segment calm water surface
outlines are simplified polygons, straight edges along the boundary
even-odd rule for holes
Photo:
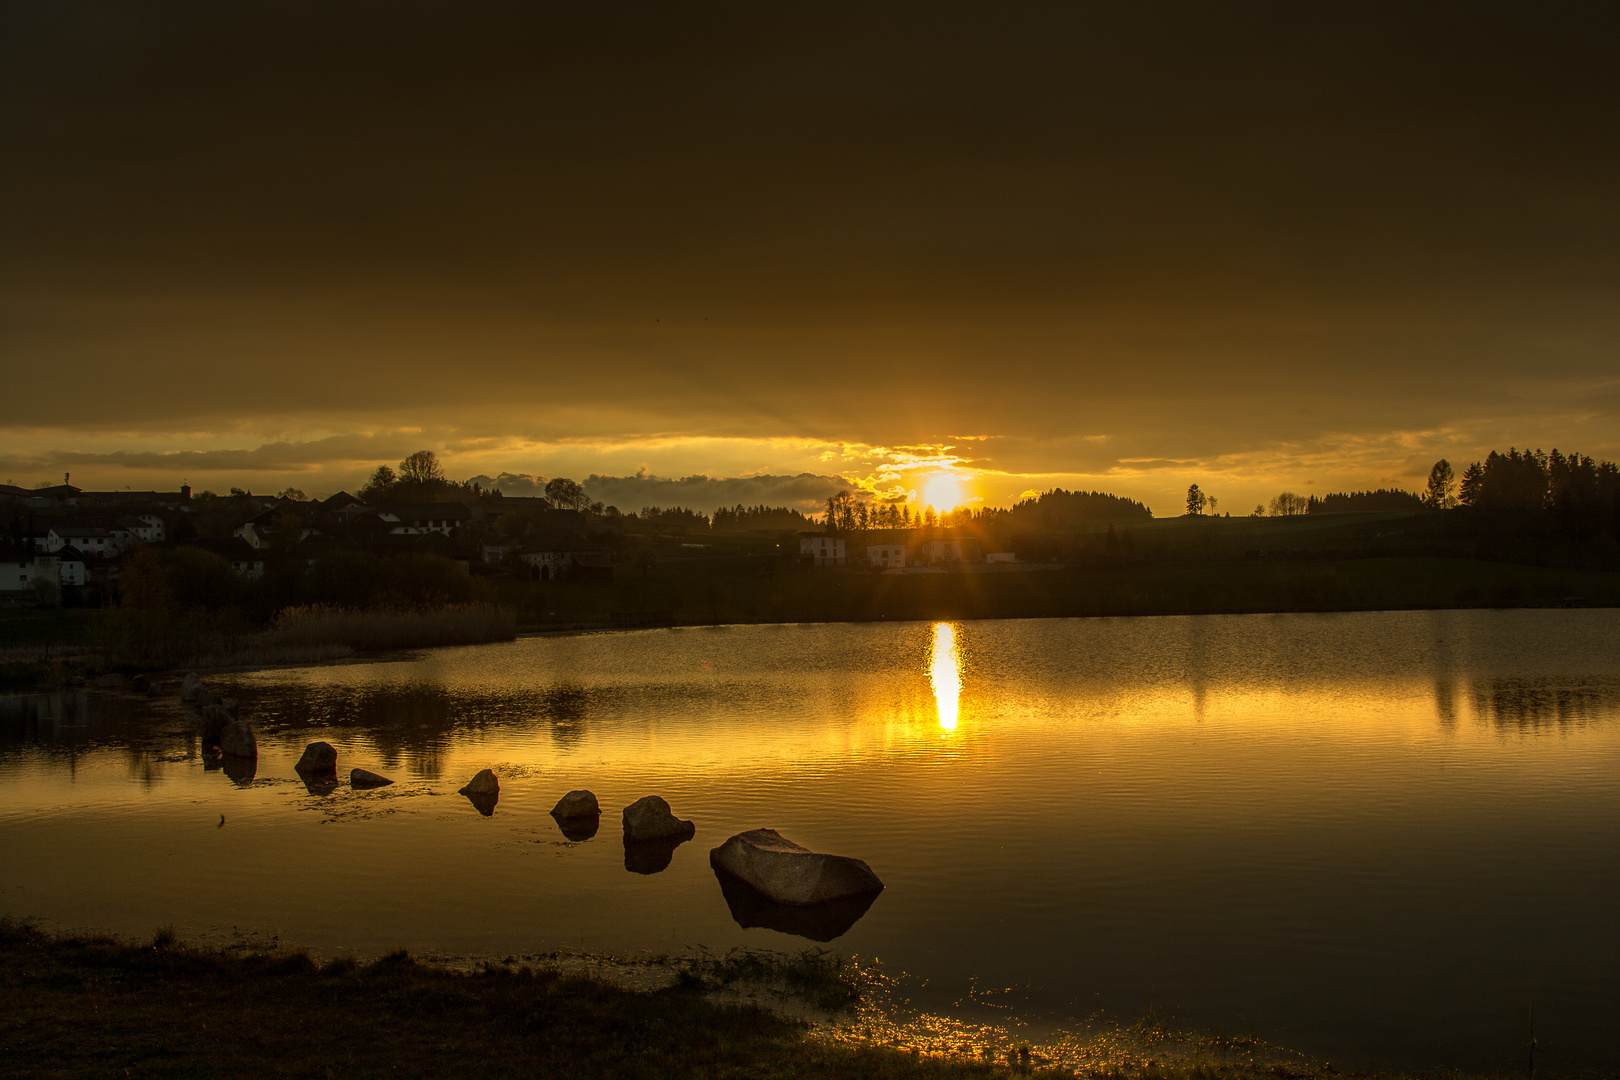
[[[915,976],[914,1002],[975,1016],[1132,1018],[1151,1006],[1193,1027],[1249,1032],[1337,1062],[1519,1069],[1533,999],[1542,1072],[1620,1072],[1620,611],[1406,612],[1402,613],[700,628],[541,638],[337,667],[259,672],[212,682],[242,700],[261,742],[256,770],[210,768],[180,706],[91,693],[0,699],[0,911],[133,935],[170,922],[195,938],[249,930],[328,952],[409,948],[454,953],[807,946],[804,937],[737,921],[707,863],[708,849],[743,829],[769,825],[808,847],[866,858],[888,888],[832,945]],[[616,811],[651,792],[697,823],[697,840],[627,870]],[[337,745],[341,770],[364,765],[400,781],[382,791],[310,793],[291,768],[312,739]],[[598,836],[571,842],[547,814],[561,793],[592,788],[608,811]],[[454,792],[485,766],[501,776],[500,802],[488,818]]]

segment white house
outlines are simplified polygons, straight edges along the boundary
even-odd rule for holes
[[[119,554],[123,549],[121,538],[112,531],[95,527],[72,525],[62,525],[51,528],[39,545],[46,553],[57,553],[68,547],[72,547],[83,553],[109,556]]]
[[[119,518],[116,525],[130,534],[134,541],[142,543],[162,543],[165,538],[165,526],[162,518],[152,514],[143,514],[139,515],[130,515]]]
[[[37,579],[34,560],[30,558],[25,560],[6,559],[0,562],[0,593],[30,591]]]
[[[62,586],[73,585],[84,585],[89,579],[88,565],[85,555],[73,547],[65,547],[54,553],[56,564],[56,582]]]
[[[866,560],[870,566],[881,568],[900,567],[905,566],[905,544],[871,544],[866,547]]]
[[[800,559],[813,560],[814,566],[847,566],[847,542],[844,538],[813,534],[801,535],[800,544]]]
[[[379,519],[390,525],[390,533],[396,535],[418,535],[434,532],[447,535],[471,519],[471,514],[464,505],[448,503],[428,503],[424,504],[406,504],[386,506],[378,511]]]

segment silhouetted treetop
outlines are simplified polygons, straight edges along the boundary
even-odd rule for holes
[[[1423,509],[1426,501],[1418,495],[1401,489],[1381,489],[1351,492],[1330,493],[1320,497],[1312,496],[1307,501],[1306,512],[1312,514],[1349,513],[1356,512],[1391,512]]]

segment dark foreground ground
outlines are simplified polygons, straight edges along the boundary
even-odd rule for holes
[[[318,965],[303,953],[240,956],[185,947],[161,931],[149,945],[134,945],[103,938],[49,936],[29,927],[0,919],[0,1076],[134,1077],[766,1077],[960,1078],[1019,1075],[1074,1076],[1074,1070],[1040,1065],[951,1061],[889,1048],[851,1046],[815,1038],[804,1024],[753,1007],[716,1004],[705,995],[715,980],[690,972],[670,989],[644,993],[528,967],[492,966],[471,975],[420,964],[401,952],[361,966],[347,960]],[[1225,1064],[1153,1065],[1136,1062],[1080,1075],[1200,1080],[1234,1077],[1301,1077],[1324,1075],[1319,1067]],[[810,997],[831,1005],[859,995],[834,963],[787,974]]]

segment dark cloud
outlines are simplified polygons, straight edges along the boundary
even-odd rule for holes
[[[397,459],[412,451],[412,440],[387,436],[341,435],[316,440],[265,444],[255,448],[164,451],[82,451],[58,449],[29,454],[0,455],[0,468],[20,472],[83,468],[175,474],[183,473],[282,474],[319,470],[336,464]]]
[[[955,431],[1009,440],[973,459],[1054,472],[1106,469],[1109,456],[1182,460],[1489,421],[1550,445],[1587,431],[1586,449],[1616,451],[1613,358],[1620,343],[1620,16],[1612,5],[1037,3],[1009,6],[741,4],[481,5],[259,3],[124,5],[66,2],[0,9],[0,346],[7,382],[0,427],[130,433],[131,457],[34,453],[40,465],[125,468],[176,432],[425,430],[624,442],[672,435],[934,445]],[[301,449],[200,452],[197,468],[305,468]],[[384,439],[369,454],[334,443],[333,454],[388,461],[413,448]],[[1076,436],[1117,438],[1102,450]]]

